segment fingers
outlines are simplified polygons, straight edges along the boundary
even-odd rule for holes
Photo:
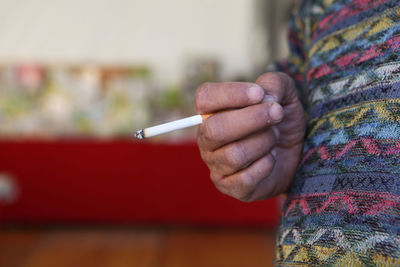
[[[249,166],[253,162],[266,155],[276,143],[276,138],[273,129],[268,129],[268,130],[256,133],[244,139],[229,144],[213,152],[204,151],[203,159],[213,170],[223,176],[230,175]]]
[[[210,113],[226,109],[239,108],[259,103],[261,102],[264,96],[264,91],[259,85],[252,83],[246,83],[228,82],[226,83],[206,83],[200,86],[197,90],[195,99],[196,111],[200,114]]]
[[[257,79],[256,84],[257,84],[264,88],[266,94],[271,96],[274,100],[283,105],[287,104],[293,101],[298,99],[297,93],[293,79],[289,75],[282,73],[273,72],[264,74]]]
[[[229,195],[238,199],[242,201],[248,201],[252,199],[252,195],[257,187],[257,185],[269,176],[273,168],[275,161],[274,157],[270,154],[269,154],[259,159],[249,166],[249,167],[230,176],[224,177],[211,173],[211,178],[218,190],[225,194]]]
[[[284,133],[284,137],[278,145],[282,147],[290,147],[299,143],[302,143],[304,139],[305,129],[305,118],[303,108],[298,96],[293,79],[283,73],[266,73],[258,78],[256,83],[263,87],[267,94],[276,99],[276,100],[284,109],[285,118],[277,127],[280,132]]]
[[[282,73],[268,73],[259,77],[255,84],[249,83],[223,83],[219,84],[207,83],[201,86],[196,93],[196,111],[201,114],[214,113],[211,117],[207,118],[199,127],[198,142],[202,158],[209,168],[211,178],[215,185],[221,192],[243,201],[251,201],[275,195],[286,190],[291,181],[286,178],[293,176],[298,162],[296,155],[301,151],[305,128],[303,109],[298,97],[294,82],[290,77]],[[299,147],[298,152],[293,152],[293,146]],[[286,155],[283,151],[289,151]]]
[[[283,115],[282,107],[278,104],[273,102],[268,102],[250,106],[245,108],[218,113],[205,120],[199,128],[199,146],[206,150],[212,151],[229,143],[245,137],[277,123],[282,119]]]

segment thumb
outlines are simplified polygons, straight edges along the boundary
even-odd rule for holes
[[[272,73],[267,73],[261,76],[257,79],[256,84],[260,85],[264,90],[269,99],[273,99],[283,107],[284,119],[277,125],[280,135],[280,145],[286,147],[302,142],[305,132],[305,117],[303,107],[299,99],[293,78],[283,73]]]
[[[263,100],[272,101],[270,100],[277,102],[283,106],[299,101],[294,81],[291,77],[284,73],[276,72],[271,72],[262,75],[257,79],[256,84],[260,85],[264,90],[266,94],[266,99]]]

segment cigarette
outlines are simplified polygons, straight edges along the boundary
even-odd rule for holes
[[[214,114],[204,114],[202,115],[196,115],[189,117],[177,120],[163,124],[147,128],[142,129],[134,133],[137,139],[143,139],[148,138],[166,133],[177,130],[201,124],[204,120],[213,115]],[[264,102],[276,102],[276,100],[273,96],[265,95],[263,101]]]
[[[135,137],[138,139],[143,139],[148,138],[167,133],[173,131],[201,124],[204,120],[211,116],[213,114],[205,114],[201,115],[197,115],[177,120],[163,124],[155,126],[142,129],[136,132],[135,133]]]

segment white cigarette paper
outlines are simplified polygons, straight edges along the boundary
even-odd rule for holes
[[[148,138],[166,133],[176,130],[182,129],[193,126],[201,124],[202,122],[213,114],[205,114],[201,115],[197,115],[177,120],[163,124],[147,128],[140,130],[135,133],[135,137],[138,139],[143,139]],[[276,98],[270,95],[265,95],[263,101],[264,102],[276,102]]]
[[[177,120],[163,124],[147,128],[140,130],[135,133],[135,137],[139,139],[149,138],[155,136],[170,132],[175,130],[182,129],[193,126],[201,124],[205,118],[206,118],[210,115],[197,115],[193,116],[182,119]]]

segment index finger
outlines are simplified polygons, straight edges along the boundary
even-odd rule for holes
[[[253,83],[233,82],[227,82],[223,83],[206,83],[197,88],[195,100],[196,111],[200,114],[210,113],[226,109],[239,108],[259,103],[261,102],[264,96],[264,91],[261,86]]]

